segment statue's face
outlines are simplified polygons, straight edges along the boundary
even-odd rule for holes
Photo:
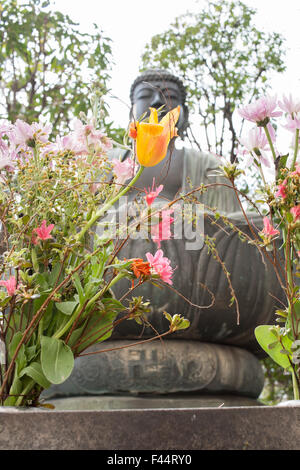
[[[134,104],[133,111],[135,119],[139,119],[146,111],[149,116],[149,106],[157,109],[163,105],[165,105],[160,116],[161,117],[171,110],[181,104],[181,110],[179,119],[176,127],[180,130],[183,126],[185,119],[181,91],[177,84],[171,81],[163,80],[158,80],[156,81],[146,81],[137,84],[134,90],[133,100]]]

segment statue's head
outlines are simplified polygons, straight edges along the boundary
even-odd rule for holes
[[[154,69],[149,69],[138,76],[133,83],[131,87],[130,94],[131,103],[133,108],[133,114],[135,119],[139,119],[146,111],[149,115],[149,107],[159,108],[164,105],[165,105],[161,114],[161,117],[169,111],[179,105],[181,106],[181,111],[179,119],[177,123],[178,133],[182,138],[188,125],[188,109],[185,104],[186,98],[186,90],[181,80],[166,70]]]

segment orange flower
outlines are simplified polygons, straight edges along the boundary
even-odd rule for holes
[[[142,276],[149,276],[150,274],[150,266],[149,262],[146,262],[142,259],[138,259],[140,258],[133,260],[133,262],[131,266],[133,272],[136,277],[138,278]]]
[[[137,158],[140,164],[145,167],[151,167],[156,165],[165,158],[170,140],[177,135],[177,130],[175,126],[178,120],[180,112],[180,106],[170,111],[158,122],[158,116],[156,108],[150,108],[150,113],[149,122],[136,122],[130,124],[129,135],[136,140],[136,146]]]

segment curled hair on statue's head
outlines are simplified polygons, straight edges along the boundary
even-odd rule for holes
[[[132,108],[133,109],[135,102],[134,92],[137,86],[141,83],[147,83],[151,84],[153,82],[171,82],[175,83],[177,87],[180,94],[180,98],[178,102],[181,105],[183,113],[183,117],[182,124],[178,128],[178,134],[183,138],[189,125],[189,113],[188,108],[186,105],[186,98],[187,94],[186,89],[181,80],[176,76],[167,70],[151,68],[144,71],[135,79],[131,86],[130,91],[130,97]],[[167,99],[167,95],[165,98]]]

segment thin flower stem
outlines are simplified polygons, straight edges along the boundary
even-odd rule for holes
[[[294,171],[296,162],[297,160],[298,151],[299,147],[299,129],[296,129],[295,138],[295,142],[294,155],[291,167],[291,171]]]
[[[270,134],[267,126],[264,126],[264,129],[268,140],[269,146],[270,144],[270,149],[271,149],[274,161],[275,163],[276,159],[276,154],[275,150]]]
[[[264,185],[265,189],[267,186],[267,185],[263,171],[262,167],[263,166],[259,165],[259,169]]]
[[[298,382],[296,377],[296,373],[293,369],[292,371],[292,375],[293,387],[294,398],[295,400],[299,400],[300,399],[299,390]]]
[[[294,286],[292,270],[291,259],[290,233],[289,228],[286,232],[285,228],[283,231],[283,238],[285,245],[285,260],[286,282],[287,284],[286,295],[288,303],[288,310],[294,337],[295,341],[298,336],[297,319],[294,315],[293,308],[293,299],[292,301],[293,296]],[[295,325],[295,319],[296,321],[296,328]]]
[[[135,346],[141,344],[147,343],[163,337],[173,332],[172,328],[171,330],[170,328],[167,332],[163,333],[158,336],[153,337],[148,339],[136,342],[131,344],[127,344],[123,346],[96,351],[85,353],[79,354],[79,357],[84,356],[97,354],[112,351],[124,349],[126,348]]]

